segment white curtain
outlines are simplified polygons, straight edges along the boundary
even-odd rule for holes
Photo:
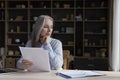
[[[120,8],[119,10],[120,6],[120,0],[114,0],[113,9],[113,42],[112,46],[113,44],[112,51],[112,70],[115,71],[120,71]]]

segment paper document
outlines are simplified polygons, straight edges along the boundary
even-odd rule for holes
[[[50,66],[48,52],[42,48],[37,48],[23,47],[19,47],[22,54],[23,59],[25,59],[33,62],[33,65],[29,68],[27,69],[30,71],[50,71]]]
[[[67,78],[79,78],[88,77],[97,76],[101,76],[106,75],[98,72],[92,71],[90,71],[86,70],[88,71],[76,70],[61,70],[63,71],[59,71],[57,74],[60,76]]]

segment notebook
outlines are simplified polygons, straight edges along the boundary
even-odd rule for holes
[[[104,76],[105,74],[94,71],[90,71],[88,70],[84,71],[80,70],[64,70],[60,71],[57,73],[58,75],[63,77],[66,78],[78,78],[89,77],[100,76]]]
[[[27,69],[29,70],[27,71],[51,71],[50,67],[49,56],[47,51],[42,48],[38,48],[28,47],[19,47],[22,55],[23,59],[29,60],[33,62],[33,65]]]

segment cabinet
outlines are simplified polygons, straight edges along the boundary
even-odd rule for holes
[[[1,4],[0,13],[0,26],[1,24],[0,29],[5,35],[3,38],[6,39],[2,41],[5,48],[5,67],[16,67],[16,62],[20,56],[21,55],[18,47],[21,46],[25,46],[25,44],[29,38],[29,36],[32,30],[32,26],[39,15],[49,15],[53,17],[55,22],[54,27],[53,35],[52,36],[62,41],[64,50],[69,50],[71,55],[74,56],[73,67],[75,69],[90,69],[89,66],[87,68],[88,63],[87,62],[92,62],[88,65],[92,65],[96,66],[91,69],[96,69],[107,70],[109,65],[108,58],[109,60],[109,37],[110,29],[109,22],[110,24],[109,8],[110,4],[108,0],[1,0],[0,3],[3,2],[4,6],[2,5]],[[102,68],[96,68],[103,65],[107,65],[104,69]],[[81,61],[85,62],[86,61],[86,64],[83,64]],[[100,65],[95,63],[101,63]],[[3,31],[4,30],[5,30],[5,34]],[[5,26],[4,28],[1,26]]]
[[[101,58],[103,59],[99,58],[84,58],[78,59],[80,58],[75,58],[74,65],[75,70],[76,69],[80,69],[91,70],[108,70],[108,59],[106,58]]]
[[[74,21],[75,17],[75,11],[74,7],[75,5],[75,1],[73,0],[68,0],[70,1],[66,0],[52,0],[52,5],[53,3],[52,8],[52,15],[55,20],[55,22],[53,36],[54,37],[62,41],[63,45],[63,49],[66,50],[70,50],[71,55],[74,55],[75,49],[75,19]]]
[[[83,2],[78,0],[77,1],[77,3],[82,3],[84,4],[80,7],[76,7],[76,14],[80,13],[78,14],[81,16],[82,14],[82,20],[76,20],[76,39],[75,37],[76,46],[75,51],[76,49],[74,62],[73,64],[75,69],[84,69],[101,70],[108,70],[109,68],[109,62],[110,50],[109,52],[110,44],[110,40],[109,36],[110,30],[110,24],[109,26],[110,20],[110,10],[109,5],[110,7],[110,2],[107,0],[83,0]]]

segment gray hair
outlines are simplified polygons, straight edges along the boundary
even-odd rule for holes
[[[43,26],[44,28],[45,23],[45,19],[51,19],[49,20],[53,21],[53,18],[47,15],[40,15],[37,19],[33,26],[33,30],[31,35],[32,45],[34,47],[38,45],[39,43],[40,45],[39,38],[40,40],[40,36]]]

